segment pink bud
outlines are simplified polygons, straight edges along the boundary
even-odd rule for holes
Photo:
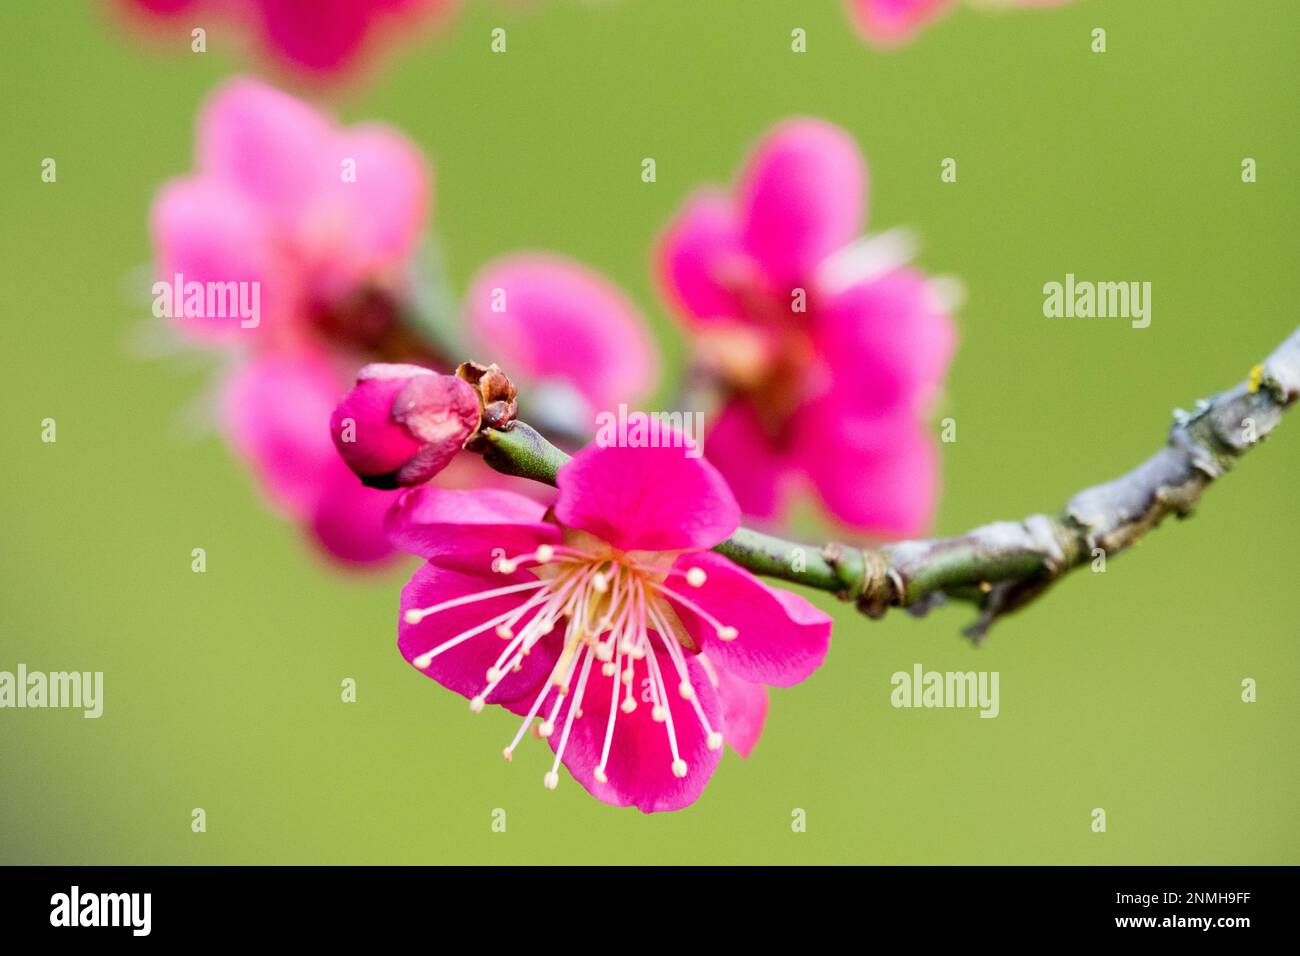
[[[443,375],[415,365],[375,363],[363,367],[358,374],[356,386],[340,402],[331,416],[330,429],[336,447],[343,460],[368,486],[382,488],[417,485],[426,482],[446,466],[480,425],[480,403],[474,387],[456,376]]]

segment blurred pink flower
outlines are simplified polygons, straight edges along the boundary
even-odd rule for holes
[[[952,10],[959,0],[845,0],[851,19],[864,37],[873,44],[888,46],[910,41],[919,29]],[[1060,6],[1073,0],[980,0],[979,6],[987,8],[1049,6]]]
[[[783,686],[799,683],[821,665],[829,645],[831,619],[799,596],[766,585],[710,548],[734,532],[740,516],[736,503],[716,468],[675,448],[623,448],[592,445],[560,468],[555,508],[500,490],[459,492],[425,486],[407,493],[390,517],[394,542],[427,559],[403,591],[398,648],[414,667],[470,700],[473,711],[495,702],[526,718],[504,754],[508,761],[536,718],[555,755],[544,785],[554,789],[562,762],[585,789],[604,802],[650,812],[678,809],[696,800],[717,765],[724,740],[746,754],[759,734],[767,704],[760,683]]]
[[[840,128],[814,119],[784,121],[760,143],[741,175],[734,196],[708,189],[693,195],[663,235],[658,253],[659,278],[691,330],[699,359],[724,386],[724,403],[706,438],[705,455],[722,470],[746,514],[762,518],[781,517],[796,479],[809,479],[834,517],[857,530],[903,535],[919,532],[930,520],[939,490],[937,456],[922,420],[925,405],[941,384],[954,346],[954,328],[921,273],[880,257],[871,245],[860,240],[866,189],[865,163],[852,139]]]
[[[657,351],[638,310],[615,284],[572,259],[544,253],[517,253],[500,257],[484,266],[472,280],[464,304],[468,330],[489,356],[516,379],[528,378],[528,388],[521,388],[521,417],[534,422],[528,398],[580,404],[570,414],[588,430],[594,429],[595,413],[644,396],[653,389],[658,372]]]
[[[204,18],[211,16],[236,24],[253,37],[263,53],[279,65],[314,78],[338,76],[351,70],[377,47],[420,27],[443,20],[457,7],[457,0],[114,0],[130,12],[161,21],[161,25],[180,24],[187,32],[195,26],[208,26]]]
[[[407,277],[431,202],[431,173],[416,147],[395,130],[370,123],[343,129],[305,103],[258,82],[240,78],[224,85],[205,104],[198,123],[195,172],[164,185],[150,213],[158,279],[164,284],[242,284],[259,290],[260,313],[255,323],[233,314],[173,309],[175,324],[203,344],[230,351],[240,362],[225,384],[222,415],[232,445],[249,459],[274,504],[307,525],[327,552],[345,561],[368,563],[390,556],[381,520],[394,495],[364,486],[340,460],[330,435],[329,415],[351,384],[356,367],[374,361],[431,363],[428,352],[400,319],[413,291]],[[575,262],[534,253],[502,258],[483,270],[465,306],[475,357],[510,362],[509,373],[571,391],[596,405],[636,397],[654,384],[655,352],[638,313],[608,281]],[[494,473],[460,459],[439,480],[445,484],[464,484]]]
[[[394,307],[407,294],[405,274],[430,204],[430,174],[417,149],[396,131],[374,124],[342,129],[303,102],[255,81],[240,79],[225,83],[206,103],[199,118],[194,173],[164,185],[150,213],[159,281],[216,288],[232,283],[257,290],[260,313],[250,322],[225,311],[172,309],[176,325],[205,343],[235,351],[243,359],[224,386],[223,419],[232,444],[251,460],[269,495],[284,510],[308,525],[327,552],[345,561],[371,562],[392,554],[382,534],[382,515],[392,496],[362,486],[335,454],[326,423],[358,356],[402,348]]]

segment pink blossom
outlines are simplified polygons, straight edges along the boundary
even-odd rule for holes
[[[375,123],[343,129],[302,101],[253,80],[237,79],[224,84],[205,103],[198,122],[194,173],[167,183],[153,203],[152,224],[159,277],[165,281],[180,273],[187,282],[260,282],[261,322],[251,330],[235,320],[213,316],[180,318],[188,330],[203,337],[254,344],[259,348],[294,348],[320,338],[350,337],[356,349],[378,348],[393,331],[391,304],[406,295],[406,267],[420,236],[430,203],[431,174],[418,149],[397,131]]]
[[[198,125],[195,173],[164,185],[150,213],[158,277],[162,283],[241,283],[259,290],[260,314],[255,324],[227,315],[191,314],[173,309],[176,324],[203,344],[234,352],[240,361],[224,383],[223,421],[232,444],[250,459],[273,503],[308,526],[327,552],[342,560],[365,563],[390,556],[381,521],[392,496],[363,487],[337,457],[328,429],[329,416],[345,385],[344,370],[377,353],[405,357],[406,342],[396,320],[397,305],[409,294],[405,274],[429,206],[430,174],[417,149],[395,131],[374,124],[342,129],[301,101],[251,80],[235,80],[221,87],[204,106]]]
[[[444,19],[457,7],[457,0],[115,0],[120,5],[161,25],[182,25],[187,35],[192,26],[206,26],[210,16],[224,23],[235,23],[255,40],[262,52],[280,66],[313,78],[329,77],[349,72],[376,47],[421,26]]]
[[[554,509],[508,491],[459,492],[428,486],[408,492],[390,517],[395,542],[427,559],[403,591],[398,648],[414,667],[470,700],[473,711],[498,703],[525,719],[503,754],[509,761],[533,722],[555,752],[543,783],[553,790],[561,762],[594,797],[615,805],[633,805],[647,812],[677,809],[694,802],[715,769],[724,740],[747,753],[761,729],[767,699],[759,684],[787,686],[805,679],[821,664],[829,646],[830,619],[799,596],[769,587],[710,548],[726,538],[739,524],[738,506],[716,468],[675,448],[626,448],[589,446],[560,469]]]
[[[946,14],[956,6],[958,0],[845,0],[852,21],[866,39],[873,44],[891,46],[911,40],[919,29]],[[1014,7],[1059,6],[1072,0],[982,0],[980,5],[986,7]]]
[[[936,451],[921,420],[926,404],[942,382],[954,344],[953,326],[921,273],[879,255],[860,240],[866,191],[866,168],[856,145],[842,129],[821,121],[797,118],[780,124],[757,146],[733,194],[704,189],[691,197],[663,236],[658,253],[660,280],[691,331],[699,359],[722,385],[724,403],[706,438],[705,453],[723,472],[746,514],[762,518],[781,517],[798,481],[811,482],[833,517],[858,530],[903,535],[920,531],[930,520],[939,489]]]

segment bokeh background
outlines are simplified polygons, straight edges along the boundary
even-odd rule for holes
[[[142,358],[147,205],[160,182],[189,168],[193,116],[206,93],[247,63],[210,30],[208,54],[163,53],[116,28],[96,2],[0,5],[3,195],[3,493],[0,497],[0,669],[104,670],[106,710],[98,721],[71,711],[0,710],[0,863],[776,863],[1300,863],[1297,564],[1300,420],[1284,427],[1207,496],[1193,521],[1163,528],[1101,575],[1075,573],[1033,610],[1004,621],[980,650],[959,637],[967,609],[870,622],[818,595],[837,621],[828,664],[802,687],[775,692],[766,734],[748,762],[729,754],[697,805],[652,818],[596,803],[566,776],[554,794],[540,786],[548,755],[529,748],[508,768],[499,757],[516,719],[492,710],[480,717],[403,662],[395,649],[397,593],[410,569],[342,578],[262,504],[249,472],[195,423],[194,404],[214,378],[208,357]],[[860,43],[836,2],[636,0],[591,4],[555,0],[526,8],[475,1],[440,38],[411,44],[338,105],[344,119],[378,118],[399,126],[432,157],[439,184],[433,223],[457,289],[490,256],[534,246],[575,255],[621,282],[653,321],[670,366],[683,345],[650,279],[647,249],[671,213],[697,183],[728,180],[756,136],[790,113],[826,116],[854,133],[871,163],[870,226],[913,225],[922,239],[921,265],[964,280],[960,350],[939,413],[957,419],[958,442],[944,446],[945,493],[936,532],[1058,507],[1073,491],[1129,469],[1160,443],[1172,408],[1237,381],[1297,323],[1296,221],[1300,221],[1300,62],[1294,57],[1300,10],[1292,0],[1085,0],[1059,10],[990,15],[962,9],[898,53],[876,53]],[[1001,716],[891,708],[889,676],[919,661],[928,669],[1000,671]],[[1153,282],[1153,324],[1043,318],[1041,286],[1064,276]],[[508,28],[509,54],[489,54],[491,27]],[[959,182],[940,183],[939,161],[958,158]],[[657,158],[658,183],[640,182],[641,157]],[[57,418],[57,444],[39,442],[42,418]],[[40,182],[43,157],[58,159],[58,183]],[[808,30],[808,53],[789,51],[794,26]],[[207,574],[190,572],[193,547],[207,548]],[[1088,49],[1095,26],[1109,31],[1104,56]],[[191,808],[206,808],[208,832],[191,833]],[[1241,183],[1240,161],[1257,159],[1258,183]],[[340,703],[342,678],[358,681],[358,702]],[[1091,832],[1091,808],[1106,808],[1108,833]],[[1258,702],[1240,701],[1242,678],[1258,681]],[[490,831],[494,807],[508,811],[507,833]],[[807,811],[807,833],[791,832],[792,808]]]

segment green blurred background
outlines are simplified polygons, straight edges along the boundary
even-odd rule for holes
[[[1101,575],[1076,573],[1033,610],[1004,621],[978,651],[959,636],[966,608],[872,623],[817,595],[838,620],[828,664],[801,687],[775,692],[766,733],[748,762],[729,754],[696,806],[653,818],[596,803],[566,776],[554,794],[541,788],[545,756],[532,750],[507,768],[499,757],[516,719],[496,711],[479,716],[403,662],[395,649],[396,595],[410,568],[343,578],[317,559],[294,527],[266,511],[246,469],[212,436],[194,435],[189,410],[213,379],[210,357],[144,360],[135,346],[149,306],[128,291],[150,257],[145,212],[159,183],[189,168],[195,110],[219,79],[248,67],[211,32],[207,55],[164,55],[109,23],[97,2],[0,6],[3,99],[4,489],[0,504],[0,670],[104,670],[106,711],[99,721],[68,711],[0,710],[0,862],[116,863],[469,862],[1298,863],[1300,623],[1295,592],[1300,421],[1291,422],[1208,496],[1192,522],[1163,528]],[[898,53],[879,54],[860,43],[836,2],[548,1],[527,10],[473,2],[442,37],[408,46],[338,106],[345,119],[386,119],[415,139],[437,167],[434,221],[457,289],[490,256],[534,246],[574,255],[617,279],[652,318],[671,365],[683,344],[654,289],[646,252],[659,229],[697,183],[728,180],[755,138],[790,113],[823,115],[853,132],[871,163],[870,227],[913,226],[922,238],[921,265],[965,281],[960,350],[939,413],[958,420],[958,443],[944,446],[945,491],[937,532],[1056,507],[1073,491],[1132,467],[1160,443],[1172,408],[1237,381],[1296,324],[1295,224],[1300,220],[1298,6],[1291,0],[1083,0],[1066,9],[990,15],[962,9]],[[1001,716],[891,708],[889,676],[918,662],[928,669],[1000,671]],[[1043,318],[1041,286],[1064,276],[1153,282],[1153,324]],[[489,54],[489,30],[508,28],[509,54]],[[959,182],[940,183],[939,161],[958,158]],[[40,443],[42,418],[58,419],[58,444]],[[640,182],[641,157],[657,158],[658,183]],[[1109,52],[1089,52],[1094,26],[1107,28]],[[39,181],[44,156],[57,158],[58,184]],[[808,30],[808,53],[789,51],[794,26]],[[208,573],[190,572],[193,547],[207,548]],[[1259,182],[1241,183],[1240,161],[1257,159]],[[1240,701],[1242,678],[1258,680],[1258,703]],[[358,702],[340,703],[342,678],[358,681]],[[1091,832],[1091,808],[1106,808],[1108,833]],[[208,832],[191,833],[192,807],[206,808]],[[508,811],[507,833],[491,832],[494,807]],[[792,808],[807,811],[807,833],[791,832]]]

